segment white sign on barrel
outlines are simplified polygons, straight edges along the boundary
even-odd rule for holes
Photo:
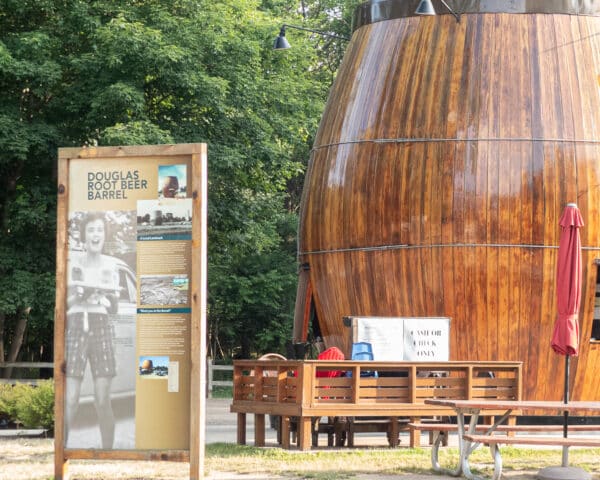
[[[374,360],[383,361],[449,361],[450,318],[444,317],[346,317],[346,324],[351,327],[351,333],[352,343],[361,342],[367,342],[372,345]]]

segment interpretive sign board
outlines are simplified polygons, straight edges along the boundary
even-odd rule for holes
[[[180,460],[190,462],[190,478],[202,478],[204,430],[206,276],[206,144],[171,145],[59,149],[55,339],[55,478],[66,478],[66,462],[71,458]]]
[[[445,317],[345,317],[345,322],[351,329],[351,336],[352,342],[366,342],[371,343],[375,360],[380,361],[449,361],[449,339],[450,319]]]

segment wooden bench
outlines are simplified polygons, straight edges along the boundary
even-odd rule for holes
[[[265,446],[265,415],[281,415],[280,441],[283,448],[289,448],[292,418],[297,426],[298,449],[308,450],[321,429],[314,431],[314,418],[331,417],[377,417],[372,422],[376,427],[356,423],[352,434],[361,429],[385,428],[391,445],[397,445],[399,430],[406,421],[418,422],[423,418],[453,415],[453,408],[425,404],[424,399],[443,398],[477,399],[482,398],[521,399],[521,362],[405,362],[347,361],[276,361],[238,360],[234,363],[234,395],[230,411],[237,413],[238,443],[246,444],[246,414],[253,414],[255,421],[255,446]],[[342,371],[350,374],[336,377],[317,376],[318,371]],[[414,447],[420,444],[419,430],[412,429],[409,444]],[[377,370],[380,377],[361,376],[361,372]],[[444,372],[443,376],[429,376],[429,372]],[[323,428],[324,433],[331,434],[331,429]],[[481,374],[492,372],[491,378]]]
[[[439,473],[447,471],[439,465],[439,447],[448,443],[448,434],[452,432],[458,432],[458,427],[456,423],[413,423],[408,424],[409,430],[428,431],[431,433],[430,442],[432,446],[431,454],[432,468]],[[502,436],[498,435],[498,439],[504,439],[508,437],[513,438],[516,433],[531,432],[541,432],[546,433],[563,431],[563,425],[534,425],[514,424],[515,417],[510,417],[509,424],[497,425],[493,431],[506,434]],[[600,425],[569,425],[569,432],[596,431],[600,431]],[[484,433],[490,430],[492,424],[480,424],[475,427],[476,432]]]
[[[413,422],[408,424],[408,428],[411,430],[428,431],[432,433],[432,444],[442,444],[446,443],[448,433],[457,431],[457,425],[454,423],[417,423]],[[510,423],[508,424],[498,425],[495,429],[496,432],[506,433],[507,435],[512,436],[516,433],[523,432],[563,432],[563,425],[536,425],[516,424]],[[587,425],[579,424],[577,425],[568,425],[568,432],[600,431],[600,425]],[[476,426],[476,431],[481,432],[487,432],[490,428],[491,424],[480,424]],[[511,417],[511,421],[515,421],[515,417]]]
[[[569,447],[573,446],[594,448],[592,447],[600,447],[600,438],[568,437],[568,438],[552,436],[535,436],[531,437],[523,436],[515,436],[511,437],[502,435],[464,435],[463,439],[471,443],[471,449],[476,448],[476,444],[482,444],[489,445],[492,456],[494,460],[494,469],[493,480],[500,480],[502,472],[502,460],[500,452],[499,445],[528,445],[551,446]],[[463,466],[463,470],[467,476],[471,476],[467,460]],[[596,425],[596,429],[600,428]]]

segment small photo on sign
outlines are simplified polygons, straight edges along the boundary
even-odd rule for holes
[[[189,279],[187,275],[142,275],[140,278],[140,304],[145,306],[152,305],[156,306],[175,305],[185,305],[189,303],[188,296]]]
[[[141,378],[148,379],[167,379],[169,372],[169,356],[140,356],[139,359],[138,371]]]
[[[192,199],[163,199],[161,200],[141,200],[137,202],[137,240],[158,240],[191,239],[192,219]]]
[[[158,183],[159,189],[158,194],[158,198],[187,198],[187,172],[186,165],[160,165],[158,168]]]

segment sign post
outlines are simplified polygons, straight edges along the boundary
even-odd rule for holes
[[[172,145],[59,149],[55,334],[55,479],[67,479],[69,459],[169,460],[190,462],[190,479],[203,479],[205,432],[206,348],[206,256],[207,156],[205,143]]]

